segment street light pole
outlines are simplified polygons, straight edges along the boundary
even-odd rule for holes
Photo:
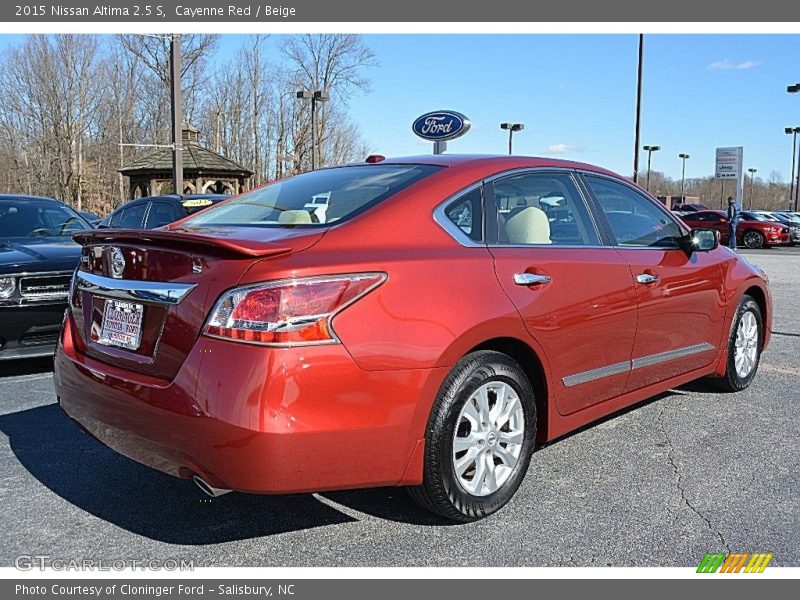
[[[681,202],[683,205],[684,201],[685,177],[686,160],[691,156],[685,153],[681,153],[677,156],[682,159],[682,167],[681,190]]]
[[[646,145],[642,148],[648,152],[647,171],[646,186],[646,190],[649,191],[650,187],[651,163],[652,153],[660,150],[660,146],[654,145]]]
[[[750,174],[750,193],[748,207],[749,210],[752,210],[753,195],[754,179],[754,175],[758,170],[755,168],[749,168],[748,171]]]
[[[644,34],[639,34],[638,53],[637,80],[637,85],[635,125],[633,176],[633,182],[638,184],[639,160],[639,150],[641,122],[642,86],[643,72]]]
[[[180,35],[175,33],[171,36],[170,53],[170,79],[172,119],[173,179],[173,194],[183,194],[183,166],[182,143],[182,130],[183,126],[181,88],[181,56]]]
[[[521,131],[524,129],[524,124],[520,123],[513,123],[505,122],[500,124],[501,130],[508,130],[509,135],[508,140],[508,154],[511,155],[512,153],[513,137],[513,133]]]
[[[796,144],[797,133],[800,132],[800,127],[788,127],[784,129],[786,134],[792,135],[792,163],[790,179],[790,185],[789,208],[791,210],[794,202],[794,210],[797,211],[797,204],[795,200],[795,171],[797,151],[797,142]]]
[[[796,179],[794,179],[794,201],[793,210],[798,211],[798,201],[800,198],[800,167],[797,171]],[[787,86],[787,93],[794,94],[800,93],[800,82],[799,82],[792,85]],[[796,145],[794,142],[794,136],[793,139],[793,166],[795,162]],[[794,134],[800,132],[800,128],[794,128]],[[790,205],[792,201],[790,196]]]
[[[328,92],[324,90],[317,90],[313,92],[306,90],[296,92],[296,98],[304,100],[310,100],[311,104],[311,166],[314,171],[317,166],[317,154],[318,150],[316,120],[316,106],[318,102],[323,102],[328,101],[330,97]]]

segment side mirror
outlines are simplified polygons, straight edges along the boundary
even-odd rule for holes
[[[685,247],[688,253],[696,252],[707,252],[716,249],[719,245],[720,236],[718,231],[706,229],[692,229],[686,238]]]

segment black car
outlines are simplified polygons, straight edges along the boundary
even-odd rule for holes
[[[166,225],[228,198],[230,196],[217,194],[192,194],[182,196],[174,195],[146,197],[133,200],[119,207],[99,223],[98,228],[147,229],[152,229]]]
[[[63,202],[49,198],[13,195],[0,195],[0,360],[49,355],[53,354],[66,307],[71,277],[80,260],[81,248],[71,237],[74,232],[92,229],[87,221]]]

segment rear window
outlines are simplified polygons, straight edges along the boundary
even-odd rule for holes
[[[290,226],[321,227],[343,221],[360,213],[437,171],[442,167],[426,165],[368,165],[325,169],[302,174],[247,193],[205,210],[183,222],[184,227],[221,226]]]

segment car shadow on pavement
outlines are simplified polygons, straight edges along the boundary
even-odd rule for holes
[[[438,526],[458,524],[429,513],[416,505],[401,488],[391,487],[322,493],[317,495],[307,494],[280,496],[234,493],[215,498],[207,497],[189,481],[177,479],[141,465],[112,451],[73,424],[56,403],[0,416],[0,430],[8,437],[10,446],[21,465],[46,487],[75,506],[108,522],[136,534],[167,543],[190,545],[216,544],[356,521],[358,517],[337,509],[335,505],[382,519],[415,525]],[[590,428],[671,396],[684,395],[690,391],[711,391],[707,384],[697,383],[659,394],[578,429],[537,449],[564,441]]]
[[[216,498],[207,497],[192,482],[175,478],[146,467],[115,453],[78,428],[61,410],[56,403],[0,416],[0,430],[9,438],[9,445],[22,466],[40,482],[59,496],[79,508],[125,530],[156,540],[173,544],[202,545],[247,539],[354,521],[355,519],[308,494],[287,496],[269,496],[233,493]]]
[[[41,357],[22,360],[14,360],[0,361],[0,378],[5,377],[11,377],[29,375],[51,372],[53,371],[53,357]]]

